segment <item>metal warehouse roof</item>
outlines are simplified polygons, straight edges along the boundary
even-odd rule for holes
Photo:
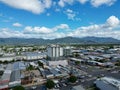
[[[16,70],[12,72],[10,78],[10,82],[16,81],[20,80],[20,76],[21,78],[20,74],[20,70]]]
[[[4,72],[2,78],[1,76],[0,85],[0,89],[7,88],[10,82],[19,81],[20,79],[20,73],[21,65],[20,67],[21,63],[20,62],[16,62],[12,64],[8,64]]]
[[[52,73],[48,70],[44,70],[45,75],[51,75]]]
[[[25,62],[16,62],[14,63],[13,64],[13,69],[16,70],[21,70],[26,68],[25,64],[23,63]]]
[[[10,77],[12,70],[12,64],[8,64],[5,71],[4,72],[3,76],[0,78],[3,80],[9,80],[10,78]]]
[[[120,90],[120,81],[116,79],[108,77],[104,77],[95,81],[96,86],[102,90]]]

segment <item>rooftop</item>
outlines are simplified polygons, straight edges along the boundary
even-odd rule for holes
[[[103,77],[105,78],[102,78],[102,80],[116,87],[120,88],[120,81],[116,79],[107,77]]]
[[[99,90],[120,90],[120,81],[116,79],[109,77],[104,77],[102,78],[101,78],[95,81],[96,86],[99,88],[101,89]]]
[[[86,90],[80,85],[76,86],[75,86],[71,89],[74,90]]]

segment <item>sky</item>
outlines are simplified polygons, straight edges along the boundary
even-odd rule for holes
[[[0,0],[0,38],[8,38],[12,37],[17,38],[39,38],[50,39],[66,37],[68,36],[73,37],[86,37],[88,36],[93,37],[91,36],[98,37],[111,37],[116,39],[120,39],[120,0]]]

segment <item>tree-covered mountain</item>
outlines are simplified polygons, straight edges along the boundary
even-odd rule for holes
[[[30,39],[22,38],[0,38],[0,45],[28,45],[31,44],[29,45],[34,44],[38,45],[41,44],[69,44],[73,43],[82,44],[120,44],[120,40],[119,40],[112,38],[97,37],[86,37],[82,38],[72,37],[63,37],[65,38],[50,39],[46,39],[38,38],[40,39],[34,38],[28,38]]]

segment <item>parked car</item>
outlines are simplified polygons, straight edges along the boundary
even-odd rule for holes
[[[30,88],[34,90],[38,87],[34,86],[32,87]]]

